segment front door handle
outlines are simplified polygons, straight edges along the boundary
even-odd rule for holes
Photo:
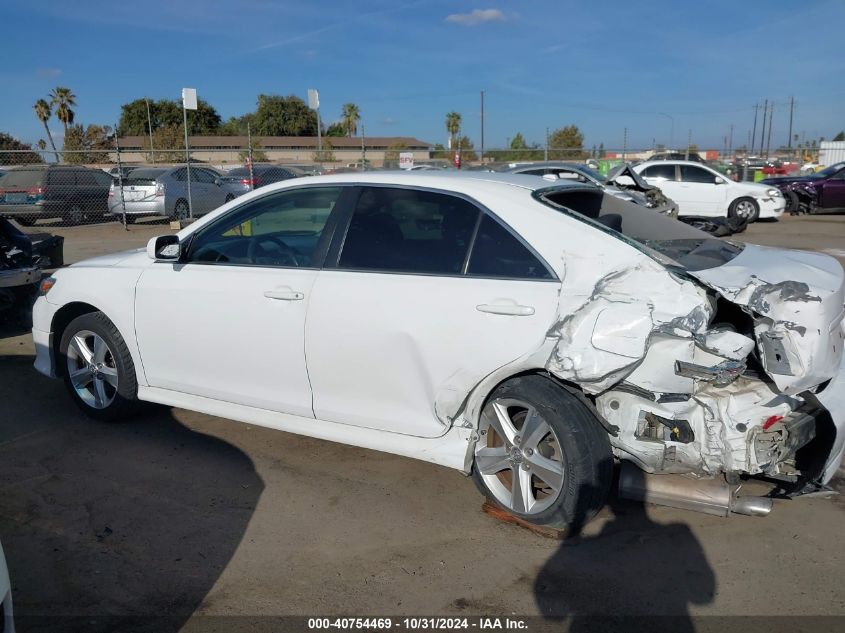
[[[281,289],[269,290],[264,292],[264,297],[277,300],[292,301],[304,300],[304,293],[292,290],[288,288],[289,289]]]
[[[476,306],[477,311],[493,314],[515,316],[530,316],[535,313],[535,309],[531,306],[507,304],[481,304]]]

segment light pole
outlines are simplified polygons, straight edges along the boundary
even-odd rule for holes
[[[664,116],[670,119],[671,124],[670,131],[670,149],[674,149],[674,117],[666,113],[662,112],[658,112],[657,114]]]
[[[183,115],[187,177],[188,216],[192,219],[192,194],[191,183],[190,154],[188,136],[187,109],[196,110],[198,106],[196,89],[190,88],[182,88]]]

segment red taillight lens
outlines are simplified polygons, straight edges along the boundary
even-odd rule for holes
[[[165,194],[165,184],[161,182],[157,182],[159,183],[156,183],[155,196],[158,197],[163,197]]]
[[[29,188],[27,191],[28,195],[35,196],[39,196],[44,194],[44,188],[42,187],[32,187],[34,188]]]
[[[240,184],[247,186],[250,186],[254,187],[258,186],[258,181],[257,179],[253,179],[251,180],[247,178],[245,178],[240,180]]]

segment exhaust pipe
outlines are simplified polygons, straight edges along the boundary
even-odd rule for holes
[[[675,474],[667,474],[655,475],[644,472],[631,462],[622,461],[619,479],[619,494],[621,498],[710,514],[725,517],[731,512],[754,516],[765,516],[772,510],[772,499],[764,497],[735,497],[738,487],[732,487],[722,478],[705,479]]]

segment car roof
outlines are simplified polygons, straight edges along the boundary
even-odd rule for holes
[[[673,160],[650,160],[640,163],[635,167],[640,167],[654,164],[657,165],[691,165],[709,167],[708,164],[693,160],[671,159]]]
[[[583,188],[585,184],[562,182],[558,180],[551,181],[540,176],[494,172],[473,171],[469,172],[440,170],[396,170],[387,171],[341,173],[296,179],[297,184],[337,183],[372,184],[425,187],[469,193],[474,190],[491,186],[513,189],[522,189],[530,192],[552,188]]]

